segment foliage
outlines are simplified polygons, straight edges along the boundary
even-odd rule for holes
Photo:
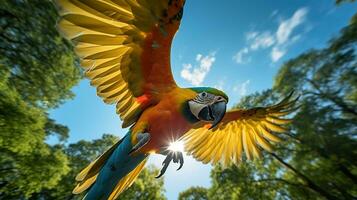
[[[66,99],[74,97],[70,90],[78,81],[80,77],[79,71],[79,67],[73,67],[75,57],[71,45],[64,39],[59,34],[55,26],[58,16],[55,8],[51,1],[47,0],[33,0],[29,1],[15,0],[4,0],[0,2],[0,49],[1,61],[10,73],[9,78],[9,82],[20,94],[26,102],[39,107],[52,108],[57,106]]]
[[[49,108],[54,108],[67,99],[73,96],[70,90],[80,79],[79,68],[75,66],[75,57],[70,45],[60,37],[55,27],[57,15],[54,6],[50,1],[40,0],[23,1],[17,0],[2,0],[0,5],[0,127],[0,199],[24,199],[41,190],[53,188],[69,170],[67,157],[61,147],[48,145],[45,141],[48,135],[58,135],[63,142],[68,136],[68,129],[48,117],[47,112]]]
[[[166,198],[164,195],[164,189],[163,185],[164,183],[163,178],[157,179],[156,179],[154,175],[159,173],[158,169],[152,166],[149,166],[144,169],[140,174],[138,178],[129,189],[124,192],[124,193],[120,195],[119,199],[125,199],[129,200],[133,199],[138,200],[146,200],[150,199],[161,200],[165,200]]]
[[[33,193],[45,188],[50,188],[55,186],[62,176],[68,172],[68,160],[64,153],[58,148],[49,146],[44,142],[46,137],[46,132],[44,128],[46,123],[46,116],[42,110],[29,105],[24,101],[16,90],[9,86],[7,78],[10,74],[4,70],[0,70],[0,76],[5,78],[0,80],[0,167],[0,198],[13,199],[17,199],[20,197],[28,197]]]
[[[291,163],[299,168],[305,166],[300,171],[312,180],[314,185],[311,189],[328,199],[350,199],[357,196],[357,189],[356,162],[357,152],[354,147],[357,143],[355,136],[357,133],[357,65],[356,54],[357,35],[355,34],[357,30],[357,23],[352,22],[342,30],[340,36],[331,40],[329,44],[326,48],[319,50],[312,50],[286,63],[281,69],[276,79],[275,90],[283,93],[293,88],[302,92],[303,96],[301,103],[301,108],[295,117],[293,128],[294,135],[299,142],[295,147],[297,151],[292,157]],[[310,181],[303,177],[305,184],[311,185]]]
[[[206,188],[202,187],[192,187],[187,190],[184,191],[179,194],[179,200],[208,200],[208,190]]]
[[[347,26],[342,29],[339,36],[331,40],[325,48],[310,50],[284,64],[275,78],[275,83],[273,89],[251,95],[241,100],[237,107],[244,108],[261,105],[266,105],[277,101],[277,97],[287,95],[290,91],[295,90],[301,93],[300,108],[293,117],[293,122],[290,126],[290,134],[281,136],[285,141],[277,145],[274,153],[266,152],[262,160],[249,161],[224,169],[220,166],[216,166],[211,173],[212,185],[208,190],[208,198],[204,192],[202,196],[192,188],[185,192],[196,198],[208,199],[334,199],[357,199],[357,165],[356,161],[357,153],[356,149],[357,119],[357,34],[356,14]]]

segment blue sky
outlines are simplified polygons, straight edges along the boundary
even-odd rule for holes
[[[179,31],[174,40],[172,52],[172,65],[174,76],[180,86],[187,87],[202,85],[216,87],[225,91],[230,98],[230,106],[234,105],[242,96],[272,87],[274,76],[277,72],[280,65],[308,49],[323,47],[330,38],[337,35],[338,31],[344,26],[357,9],[357,4],[344,4],[340,6],[335,6],[333,0],[276,0],[272,1],[260,0],[252,0],[248,1],[232,0],[217,1],[209,0],[187,0],[181,26]],[[121,129],[121,121],[115,113],[114,106],[106,105],[96,96],[95,89],[90,86],[88,80],[84,80],[72,90],[77,96],[72,100],[68,101],[57,109],[50,112],[50,116],[70,128],[70,137],[68,142],[75,142],[81,139],[90,140],[101,137],[102,133],[111,133],[121,137],[128,131]],[[177,172],[174,165],[170,166],[165,177],[165,183],[166,193],[169,199],[177,199],[178,193],[191,186],[209,186],[211,181],[209,177],[211,166],[194,161],[191,157],[186,157],[184,168]],[[160,167],[164,156],[154,156],[149,163]]]

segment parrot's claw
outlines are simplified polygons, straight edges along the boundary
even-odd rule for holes
[[[179,157],[178,156],[180,165],[179,168],[178,167],[177,171],[181,169],[183,167],[184,161],[183,157],[182,152],[179,152],[180,156]]]
[[[148,133],[139,133],[138,135],[137,133],[137,138],[138,142],[134,145],[128,154],[130,155],[135,152],[142,148],[143,146],[149,142],[150,138],[150,134]]]
[[[179,163],[180,165],[178,169],[176,170],[180,170],[182,167],[184,163],[183,155],[182,152],[178,152],[174,151],[167,150],[162,152],[162,154],[166,155],[166,157],[162,164],[163,166],[161,170],[160,169],[160,174],[155,178],[159,178],[163,175],[164,175],[171,161],[173,161],[175,163]]]

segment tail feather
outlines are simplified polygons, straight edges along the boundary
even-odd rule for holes
[[[122,142],[124,138],[123,138],[117,142],[107,150],[100,156],[95,160],[92,162],[85,168],[76,176],[76,181],[86,181],[84,180],[90,178],[95,175],[99,172],[101,167],[105,164],[106,161],[118,146]]]
[[[85,168],[76,176],[76,181],[80,181],[74,189],[72,193],[75,194],[79,194],[88,189],[95,181],[98,174],[100,170],[107,160],[122,141],[124,138],[120,140],[117,143],[112,146],[100,156],[95,160],[92,162]]]
[[[82,182],[78,183],[77,186],[73,189],[72,193],[75,194],[79,194],[83,192],[89,188],[96,180],[98,174],[96,175],[91,177]]]
[[[131,142],[131,130],[126,136],[119,141],[78,174],[76,178],[80,182],[73,191],[74,194],[78,194],[88,189],[89,189],[84,199],[89,200],[95,200],[114,199],[118,197],[120,193],[121,193],[131,185],[135,180],[144,167],[147,159],[148,154],[139,153],[132,155],[129,153],[133,146]]]
[[[144,167],[146,163],[147,159],[146,159],[140,163],[135,169],[119,181],[115,188],[110,195],[108,199],[109,200],[114,200],[124,191],[132,185]]]

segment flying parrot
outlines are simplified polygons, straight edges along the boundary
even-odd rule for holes
[[[72,41],[76,53],[79,57],[86,76],[91,80],[91,85],[96,87],[98,95],[108,104],[116,104],[116,111],[123,122],[123,128],[130,127],[128,133],[119,141],[80,172],[76,177],[78,184],[73,191],[74,195],[88,190],[85,196],[86,200],[115,199],[134,182],[145,165],[149,155],[156,153],[166,155],[159,177],[163,174],[171,161],[179,163],[181,168],[184,162],[182,152],[173,151],[168,148],[170,142],[180,140],[185,143],[185,151],[196,159],[205,163],[215,163],[219,162],[226,166],[240,163],[244,151],[246,159],[252,159],[259,156],[262,149],[272,151],[271,144],[280,141],[279,137],[274,133],[281,133],[287,131],[282,125],[287,124],[291,120],[281,118],[296,110],[294,103],[298,100],[291,94],[280,102],[272,106],[247,109],[235,109],[226,113],[228,98],[226,94],[218,89],[207,87],[182,88],[177,85],[172,75],[170,61],[170,52],[172,41],[179,27],[183,14],[184,0],[56,0],[61,18],[57,24],[64,37]]]

